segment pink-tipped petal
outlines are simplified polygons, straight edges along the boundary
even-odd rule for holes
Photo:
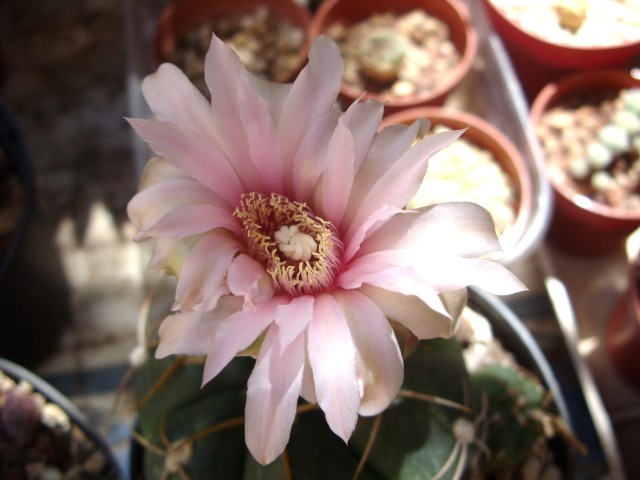
[[[141,138],[146,141],[155,153],[163,157],[172,165],[208,187],[230,204],[235,205],[240,195],[246,188],[240,181],[236,173],[217,146],[206,138],[199,138],[182,130],[170,123],[151,120],[128,119],[129,122]]]
[[[291,427],[295,418],[297,403],[302,381],[305,352],[304,333],[285,346],[280,343],[279,328],[272,324],[267,333],[255,366],[248,382],[247,399],[245,414],[245,436],[247,447],[257,461],[264,465],[273,461],[282,453],[289,440]]]
[[[142,92],[153,113],[158,120],[170,122],[180,126],[186,130],[197,132],[202,136],[210,134],[211,128],[211,116],[209,104],[205,98],[178,67],[172,64],[166,63],[161,65],[156,72],[146,77],[142,83]]]
[[[211,190],[199,183],[189,179],[180,178],[154,184],[136,194],[128,204],[127,211],[130,219],[138,229],[146,234],[147,230],[173,209],[187,205],[209,204],[211,205],[222,204]]]
[[[227,277],[227,283],[231,293],[244,298],[244,310],[255,310],[255,304],[263,302],[267,300],[273,296],[275,292],[271,278],[266,272],[262,265],[252,258],[245,254],[241,254],[234,258],[228,270]]]
[[[279,306],[276,312],[276,324],[280,329],[280,340],[283,346],[287,345],[304,332],[311,321],[313,317],[314,296],[309,295],[304,295],[292,299],[290,303]]]
[[[325,169],[320,181],[320,185],[316,189],[318,212],[325,219],[340,227],[347,205],[355,174],[355,147],[353,135],[347,126],[354,111],[350,110],[341,116],[330,142],[326,153],[327,157],[325,164]]]
[[[331,110],[335,104],[343,72],[343,63],[337,46],[326,37],[322,36],[315,40],[309,51],[309,60],[294,82],[283,106],[279,128],[279,140],[284,163],[283,167],[284,171],[290,171],[292,166],[289,162],[293,160],[306,134],[317,119]]]
[[[384,109],[384,105],[376,100],[366,100],[368,101],[354,103],[350,108],[354,109],[352,118],[349,123],[349,127],[353,135],[355,147],[355,158],[354,167],[357,172],[364,162],[369,151],[383,115]]]
[[[155,237],[164,237],[181,238],[210,231],[217,228],[224,228],[236,234],[240,234],[240,227],[238,224],[237,219],[233,217],[227,208],[223,208],[213,205],[187,205],[189,206],[176,207],[166,214],[154,224],[147,229],[146,233]]]
[[[254,311],[239,311],[221,320],[214,337],[210,339],[210,347],[204,368],[203,377],[203,385],[215,377],[236,355],[249,347],[269,326],[274,321],[276,307],[286,301],[281,298],[275,298],[258,305]]]
[[[258,119],[252,115],[260,110],[268,112],[268,108],[264,109],[265,101],[251,90],[247,80],[246,71],[241,61],[232,49],[224,42],[213,35],[210,46],[205,58],[205,81],[211,93],[213,134],[217,143],[241,176],[249,191],[263,191],[265,184],[252,160],[251,153],[252,140],[254,132],[248,130],[243,117],[249,111],[248,117],[254,120]]]
[[[421,184],[427,169],[428,160],[431,156],[444,148],[461,135],[462,131],[451,131],[430,135],[412,147],[393,163],[389,167],[382,175],[371,184],[359,207],[353,217],[353,221],[356,225],[362,222],[381,206],[388,205],[399,207],[404,207],[417,191]]]
[[[327,154],[328,146],[337,124],[340,112],[335,108],[317,118],[309,130],[304,136],[293,160],[292,176],[288,181],[292,186],[291,190],[296,198],[303,202],[309,202],[312,191],[318,182],[321,175],[329,158]]]
[[[170,355],[205,355],[209,353],[211,345],[221,321],[239,310],[242,303],[234,297],[228,296],[221,299],[216,309],[210,312],[181,312],[170,315],[163,320],[159,330],[160,341],[155,354],[156,358],[163,358]]]
[[[317,295],[314,307],[314,317],[309,325],[307,339],[309,360],[312,368],[318,403],[325,413],[328,424],[331,430],[347,442],[355,427],[361,400],[359,387],[356,376],[356,356],[355,349],[344,314],[336,301],[330,294]]]
[[[345,316],[356,349],[358,361],[358,378],[363,384],[363,395],[359,413],[363,415],[375,415],[387,408],[397,394],[402,384],[404,374],[402,356],[394,333],[387,318],[379,307],[366,296],[356,291],[339,290],[334,294]]]
[[[238,242],[232,237],[224,233],[216,232],[203,237],[193,248],[189,253],[180,272],[176,290],[176,307],[182,309],[190,309],[200,311],[207,311],[215,308],[217,302],[220,297],[228,292],[228,288],[225,282],[226,273],[235,255],[241,248]]]

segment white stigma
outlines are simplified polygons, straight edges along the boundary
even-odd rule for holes
[[[300,231],[296,225],[290,226],[285,225],[275,232],[274,236],[278,245],[278,249],[289,259],[297,261],[309,261],[314,253],[318,251],[318,246],[313,237]]]

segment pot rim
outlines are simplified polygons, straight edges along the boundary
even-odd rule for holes
[[[543,48],[558,51],[583,55],[592,52],[596,52],[600,55],[623,50],[640,50],[640,39],[635,41],[630,41],[615,45],[599,46],[585,46],[565,44],[547,41],[542,37],[535,35],[522,28],[506,16],[499,7],[498,7],[490,0],[483,0],[489,9],[504,22],[508,24],[523,37],[533,44],[532,50]]]
[[[152,43],[152,56],[153,64],[157,66],[164,62],[168,61],[168,52],[175,48],[175,44],[180,35],[190,28],[212,19],[224,17],[219,15],[211,15],[211,12],[224,9],[228,2],[223,5],[219,0],[190,0],[191,5],[199,5],[208,12],[206,16],[198,15],[187,22],[185,28],[176,30],[173,26],[177,11],[182,8],[187,8],[185,1],[176,1],[169,4],[162,10],[156,22]],[[297,17],[295,22],[290,19],[285,20],[302,29],[308,39],[311,20],[311,13],[293,0],[232,0],[239,7],[238,14],[254,11],[257,7],[265,7],[277,16],[282,17],[277,14],[285,9],[291,12],[291,17]],[[310,44],[305,39],[298,53],[299,68],[291,74],[296,75],[299,69],[304,66]]]
[[[57,405],[68,415],[70,420],[80,428],[91,440],[103,454],[107,462],[107,466],[116,477],[123,480],[128,478],[122,466],[116,459],[111,449],[105,440],[89,422],[85,416],[71,400],[42,378],[31,371],[21,366],[10,360],[0,357],[0,370],[15,380],[25,380],[33,387],[35,391],[42,394],[48,401]]]
[[[442,4],[451,9],[454,14],[461,32],[464,32],[464,49],[460,51],[461,57],[458,63],[439,85],[433,90],[425,94],[389,98],[373,93],[365,92],[341,82],[340,93],[352,101],[361,98],[370,98],[385,102],[385,112],[392,110],[440,101],[461,82],[471,68],[478,51],[478,36],[477,31],[471,19],[469,9],[461,0],[439,0]],[[314,14],[309,27],[308,40],[310,45],[316,37],[323,34],[329,26],[324,24],[328,16],[342,3],[346,4],[354,0],[324,0]],[[408,0],[401,2],[403,6],[399,9],[397,3],[390,2],[383,11],[403,13],[410,10],[403,7],[415,3],[415,7],[429,13],[431,1],[425,0]],[[368,9],[361,19],[367,19],[372,12]]]

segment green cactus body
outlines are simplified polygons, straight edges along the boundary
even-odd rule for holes
[[[253,359],[240,357],[234,360],[213,380],[201,388],[202,362],[185,362],[183,356],[157,360],[150,356],[137,373],[136,395],[143,403],[138,414],[139,432],[154,448],[146,448],[144,458],[144,477],[148,480],[164,478],[177,479],[184,475],[193,480],[214,478],[234,480],[327,479],[350,479],[358,468],[374,428],[378,428],[373,444],[358,478],[362,480],[397,480],[420,479],[454,479],[456,466],[464,467],[473,458],[480,459],[481,469],[494,472],[512,469],[523,460],[535,441],[541,437],[543,429],[537,414],[543,406],[544,390],[533,376],[500,367],[486,367],[469,377],[464,362],[461,345],[456,339],[421,341],[405,363],[405,377],[401,393],[379,418],[361,417],[348,446],[332,433],[326,424],[322,411],[301,401],[304,411],[297,414],[285,456],[266,466],[257,463],[245,448],[243,419],[247,380],[253,366]],[[499,415],[501,420],[489,423],[488,438],[462,442],[454,433],[456,422],[463,417],[472,422],[482,417],[482,398],[488,395],[488,419]],[[188,449],[176,449],[170,457],[153,449],[165,449],[178,440],[195,439]],[[459,409],[428,401],[419,396],[449,400],[457,404]],[[489,458],[480,447],[486,444],[493,452]],[[470,454],[454,456],[463,446]],[[224,427],[214,433],[211,428]]]

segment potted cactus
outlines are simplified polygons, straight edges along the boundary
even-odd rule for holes
[[[246,67],[261,77],[280,82],[288,81],[295,76],[303,65],[306,51],[306,37],[310,16],[308,11],[293,0],[270,0],[266,1],[246,0],[205,1],[201,0],[175,0],[166,7],[159,16],[154,37],[153,54],[156,65],[165,62],[172,62],[180,68],[199,86],[204,90],[204,58],[212,33],[228,41],[240,56]]]
[[[557,246],[571,253],[587,255],[603,254],[615,250],[634,229],[640,226],[640,185],[637,172],[640,167],[638,155],[640,120],[639,113],[640,81],[626,71],[596,71],[567,77],[549,85],[542,90],[532,105],[531,114],[545,157],[546,169],[555,193],[555,207],[548,238]],[[607,235],[593,235],[606,231]]]
[[[331,36],[340,46],[345,62],[345,69],[341,90],[343,100],[351,102],[362,95],[366,98],[376,98],[386,103],[385,113],[389,113],[413,106],[442,105],[448,94],[455,89],[469,71],[476,56],[478,46],[477,34],[472,22],[466,5],[458,0],[446,0],[435,2],[422,0],[380,1],[328,0],[321,4],[312,19],[309,30],[310,40],[321,34]]]
[[[124,480],[126,476],[107,443],[71,401],[37,375],[10,360],[0,358],[0,478],[11,478],[49,479],[53,478],[84,479]]]
[[[237,357],[215,380],[200,388],[203,360],[176,356],[161,360],[153,360],[154,332],[149,332],[148,355],[136,373],[135,392],[139,407],[137,428],[132,449],[132,479],[178,478],[183,474],[192,479],[209,478],[212,471],[224,479],[323,479],[327,478],[406,479],[461,478],[464,473],[487,478],[533,470],[560,478],[569,478],[575,448],[582,448],[569,432],[567,408],[551,369],[532,336],[516,316],[501,302],[493,297],[472,289],[458,334],[453,340],[438,339],[405,345],[405,380],[397,398],[386,411],[375,417],[362,417],[350,442],[346,445],[329,430],[321,412],[316,406],[303,402],[299,403],[289,444],[283,455],[267,466],[259,465],[245,449],[243,434],[246,381],[252,367],[252,360]]]
[[[553,0],[542,2],[526,2],[511,0],[483,0],[484,6],[494,28],[503,40],[530,100],[547,84],[573,72],[607,68],[622,68],[633,65],[633,60],[640,52],[640,36],[638,32],[639,11],[634,1],[596,0]]]

